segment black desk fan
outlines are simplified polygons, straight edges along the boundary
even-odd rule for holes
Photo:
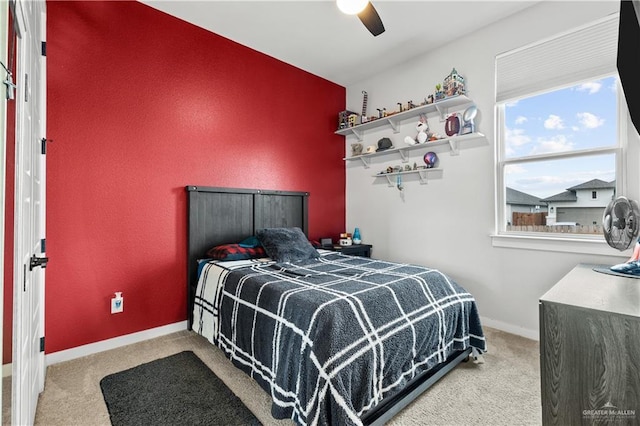
[[[605,239],[610,246],[621,251],[626,250],[634,244],[640,244],[638,240],[638,235],[640,232],[640,209],[636,201],[620,196],[611,201],[606,208],[603,215],[603,231]],[[636,258],[637,256],[636,250],[634,250],[634,256],[628,262],[612,266],[608,268],[604,267],[593,268],[599,272],[628,277],[640,278],[640,259]]]

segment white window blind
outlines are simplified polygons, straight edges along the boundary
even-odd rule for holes
[[[619,14],[616,13],[594,23],[562,35],[501,54],[496,57],[496,102],[499,103],[585,80],[616,72],[616,64]]]

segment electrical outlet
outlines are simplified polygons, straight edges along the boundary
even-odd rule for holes
[[[112,298],[111,301],[111,312],[112,314],[119,313],[123,312],[123,297],[122,297],[120,292],[116,292],[116,297]]]

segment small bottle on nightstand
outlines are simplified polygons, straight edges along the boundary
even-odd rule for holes
[[[358,227],[356,227],[353,234],[353,243],[355,244],[359,244],[362,242],[360,232]]]

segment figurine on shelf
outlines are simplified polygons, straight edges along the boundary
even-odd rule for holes
[[[459,74],[454,67],[451,72],[444,80],[443,92],[447,97],[464,94],[465,92],[465,86],[464,77]]]
[[[349,118],[352,114],[356,114],[354,112],[347,110],[345,110],[338,113],[338,129],[343,129],[349,127]]]
[[[436,133],[434,133],[429,137],[429,141],[435,141],[443,138],[440,134]]]
[[[474,120],[477,114],[477,108],[474,104],[465,110],[462,116],[463,123],[460,132],[461,136],[463,134],[475,133],[475,124]]]
[[[367,116],[367,110],[368,94],[367,92],[363,90],[362,92],[363,96],[363,100],[361,118],[361,123],[363,124],[367,122],[368,121]]]
[[[428,152],[424,155],[423,159],[425,163],[427,168],[435,168],[438,160],[437,154],[434,152]]]
[[[436,88],[435,99],[437,101],[443,99],[444,99],[445,95],[444,91],[440,90],[442,89],[442,85],[440,84],[438,84],[434,87]]]
[[[404,142],[409,145],[422,144],[428,141],[431,135],[429,127],[426,116],[422,114],[421,118],[416,127],[416,129],[418,132],[415,138],[412,138],[408,136],[405,137]]]

